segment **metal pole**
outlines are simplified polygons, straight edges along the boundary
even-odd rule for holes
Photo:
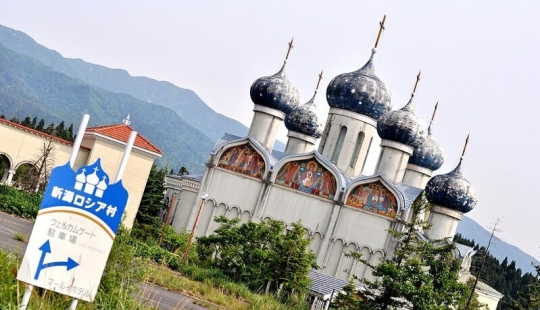
[[[132,147],[133,147],[137,133],[136,131],[132,131],[130,134],[129,138],[120,163],[120,166],[117,171],[115,178],[114,183],[118,182],[121,179],[126,167]]]
[[[82,142],[83,137],[86,130],[87,125],[89,121],[90,116],[88,114],[84,114],[79,127],[76,138],[75,140],[70,158],[70,167],[73,168],[79,149]]]
[[[167,214],[164,225],[162,229],[161,235],[159,241],[158,246],[161,246],[166,228],[167,228],[171,211],[176,197],[176,193],[174,193],[171,201],[168,208]]]
[[[201,203],[198,210],[197,216],[192,229],[190,235],[189,239],[182,257],[182,261],[185,261],[186,258],[192,241],[193,236],[197,227],[204,204],[208,196],[208,194],[207,193],[203,193],[201,197]]]
[[[27,284],[25,289],[25,293],[24,294],[20,305],[19,310],[26,310],[31,294],[33,287],[33,285],[29,284]]]
[[[78,302],[78,299],[72,299],[69,309],[70,310],[75,310],[77,306]]]

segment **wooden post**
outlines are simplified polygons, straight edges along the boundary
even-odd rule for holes
[[[194,235],[195,231],[197,227],[204,204],[208,196],[208,194],[207,193],[203,193],[201,197],[201,202],[198,211],[197,216],[191,231],[189,239],[182,257],[182,261],[185,261],[186,258]]]
[[[166,228],[167,228],[170,216],[171,211],[175,201],[176,195],[176,193],[174,193],[171,201],[169,204],[167,213],[164,225],[162,229],[162,230],[158,244],[158,246],[161,246]]]

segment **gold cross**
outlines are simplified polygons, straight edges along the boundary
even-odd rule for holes
[[[322,72],[318,75],[319,77],[316,87],[315,91],[317,91],[319,87],[321,80],[322,80],[323,70],[320,71]]]
[[[417,76],[417,77],[413,91],[413,93],[415,93],[419,82],[420,81],[421,71],[420,71]]]
[[[378,34],[375,45],[374,47],[377,48],[378,46],[379,41],[382,33],[385,29],[384,24],[386,19],[386,15],[384,15],[382,21],[378,24],[380,24],[380,28]]]
[[[466,139],[464,147],[462,153],[461,157],[464,157],[465,152],[467,147],[470,135],[470,133],[469,133]]]
[[[430,123],[434,122],[433,121],[438,107],[439,101],[437,101],[437,102],[434,109],[431,119]]]
[[[289,43],[288,42],[289,47],[287,52],[285,60],[288,60],[289,55],[292,48],[293,48],[293,43],[294,39],[293,37]]]

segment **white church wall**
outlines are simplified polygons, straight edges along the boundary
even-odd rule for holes
[[[229,212],[226,205],[224,203],[220,203],[220,204],[213,206],[209,206],[209,208],[212,212],[208,218],[209,222],[207,230],[204,235],[209,235],[213,233],[215,230],[221,226],[220,224],[215,222],[215,218],[219,217],[220,216],[226,216]]]
[[[391,219],[386,217],[363,211],[346,206],[343,207],[337,224],[334,236],[336,238],[342,238],[347,241],[351,241],[353,240],[359,244],[359,246],[368,246],[374,250],[386,248],[385,247],[388,236],[387,230],[391,224]]]
[[[173,216],[171,224],[176,231],[182,231],[187,229],[188,222],[192,207],[194,205],[197,198],[197,192],[184,190],[177,194]]]
[[[352,274],[354,274],[357,278],[362,279],[366,274],[368,267],[364,264],[358,261],[355,261],[354,269],[352,270]],[[362,258],[368,260],[370,260],[372,255],[371,249],[368,247],[363,247],[356,252],[360,252]]]
[[[352,257],[348,257],[347,254],[348,253],[352,252],[356,252],[358,248],[356,244],[354,243],[349,243],[343,250],[342,256],[337,269],[336,277],[342,279],[349,279],[355,261]]]
[[[313,253],[317,254],[319,251],[321,246],[322,240],[322,234],[318,232],[314,232],[316,233],[312,233],[309,237],[311,241],[308,248],[309,250],[313,251]]]
[[[268,216],[274,219],[282,220],[288,223],[295,222],[301,220],[302,225],[308,228],[311,232],[324,231],[328,225],[332,209],[334,205],[333,201],[319,198],[319,197],[283,187],[274,185],[270,189],[269,194],[263,212],[263,218]]]
[[[330,250],[328,258],[323,266],[323,273],[332,276],[337,277],[338,272],[338,268],[345,246],[345,242],[341,239],[335,239],[330,244]]]
[[[202,236],[206,235],[207,231],[210,229],[213,222],[213,215],[215,211],[215,206],[214,201],[210,199],[210,200],[205,201],[202,208],[200,218],[196,228],[195,229],[195,236]],[[191,230],[191,227],[188,227],[188,230]]]
[[[212,175],[212,179],[206,190],[210,198],[214,199],[217,202],[226,202],[228,206],[238,206],[242,212],[248,210],[252,212],[254,211],[263,184],[260,180],[238,174],[232,173],[228,171],[224,171],[218,168],[215,168]]]

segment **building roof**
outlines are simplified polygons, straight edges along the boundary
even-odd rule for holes
[[[478,281],[475,292],[481,292],[487,295],[490,295],[500,299],[501,298],[505,295],[501,293],[496,290],[487,284],[481,281]]]
[[[317,295],[324,300],[335,297],[348,283],[348,281],[341,279],[312,270],[311,270],[308,275],[311,281],[309,288],[312,295]],[[366,289],[362,284],[358,283],[354,283],[355,289],[362,291]]]
[[[244,139],[244,138],[227,133],[226,132],[222,138],[221,138],[215,143],[213,148],[211,152],[213,154],[215,154],[221,147],[227,143],[232,141]]]
[[[459,254],[459,258],[462,259],[466,257],[468,253],[472,251],[476,252],[473,247],[468,246],[463,244],[457,243],[455,243],[456,249],[458,250]]]
[[[321,296],[326,300],[326,296],[339,291],[346,285],[348,284],[348,281],[320,273],[313,270],[309,272],[309,278],[311,279],[311,283],[309,288],[312,292],[317,294]]]
[[[402,183],[401,184],[397,184],[396,187],[403,195],[405,200],[405,204],[404,209],[408,210],[412,205],[415,200],[422,191],[422,189],[406,184]]]
[[[93,132],[98,133],[111,138],[118,140],[122,142],[127,143],[130,133],[134,130],[131,126],[124,124],[118,124],[116,125],[112,125],[92,127],[86,129],[86,132]],[[155,145],[138,133],[137,134],[134,145],[140,148],[162,155],[162,151],[158,149]]]
[[[7,125],[21,130],[29,132],[48,139],[50,138],[54,141],[68,145],[73,146],[74,143],[71,141],[59,138],[32,128],[24,126],[20,124],[4,119],[0,118],[0,123],[3,123]],[[80,149],[90,150],[89,148],[82,146],[81,145]]]

